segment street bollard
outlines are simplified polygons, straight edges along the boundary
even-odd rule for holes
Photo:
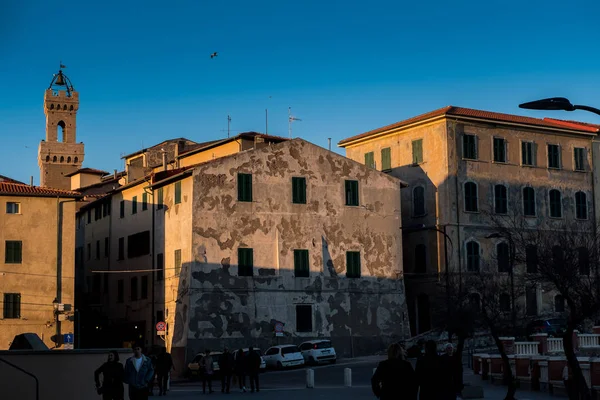
[[[351,387],[352,385],[352,372],[350,368],[345,368],[344,371],[344,385],[347,387]]]
[[[314,388],[314,370],[312,369],[307,369],[306,372],[306,387],[309,388]]]

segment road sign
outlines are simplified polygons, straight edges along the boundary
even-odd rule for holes
[[[68,333],[63,335],[64,347],[64,349],[73,349],[74,347],[74,334],[72,333]]]
[[[157,331],[157,335],[160,336],[166,336],[166,331]]]
[[[163,321],[156,323],[156,329],[158,332],[162,332],[166,331],[166,326],[165,322],[161,322]]]
[[[280,337],[284,336],[283,331],[284,327],[284,323],[277,321],[275,323],[275,335],[276,337]]]

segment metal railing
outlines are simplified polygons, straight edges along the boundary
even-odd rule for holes
[[[10,362],[4,359],[0,358],[0,362],[2,362],[8,365],[13,368],[18,370],[23,373],[31,377],[35,380],[35,387],[36,395],[35,400],[39,400],[39,381],[37,377],[33,374]]]

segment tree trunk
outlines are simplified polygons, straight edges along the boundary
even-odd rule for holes
[[[504,385],[507,385],[507,393],[504,400],[515,400],[516,387],[516,383],[512,373],[512,370],[510,366],[510,361],[505,351],[503,343],[500,339],[495,329],[490,329],[493,338],[500,353],[503,364]]]
[[[576,356],[574,349],[573,335],[574,327],[568,326],[563,339],[563,346],[567,361],[568,367],[571,371],[574,383],[573,387],[574,393],[574,397],[578,399],[591,400],[591,394],[579,363]]]

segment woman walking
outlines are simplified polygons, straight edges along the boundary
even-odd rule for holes
[[[124,371],[123,366],[119,361],[119,357],[117,351],[111,351],[108,355],[108,360],[97,369],[94,374],[97,392],[102,395],[102,400],[124,400],[124,390],[123,383]],[[100,375],[102,375],[102,382],[100,382]]]
[[[399,344],[395,343],[388,347],[388,359],[379,364],[371,380],[373,392],[377,398],[384,400],[401,398],[408,400],[416,400],[417,386],[415,380],[415,375],[411,363],[405,360],[405,355],[402,348]]]

